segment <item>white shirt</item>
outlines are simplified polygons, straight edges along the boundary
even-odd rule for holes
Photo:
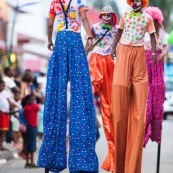
[[[114,26],[116,27],[112,27],[107,33],[101,41],[94,47],[93,52],[94,53],[96,53],[104,56],[105,55],[110,55],[112,51],[113,43],[115,37],[118,29],[118,26]],[[94,37],[94,41],[96,42],[106,33],[107,29],[102,28],[102,23],[96,23],[98,24],[94,24],[91,29],[92,31],[92,33]]]
[[[0,91],[0,110],[4,112],[9,112],[10,108],[10,107],[9,103],[7,99],[9,98],[8,91],[7,93],[4,89],[1,93]]]
[[[16,87],[16,85],[13,79],[7,76],[6,75],[3,79],[3,80],[5,83],[5,91],[7,91],[9,95],[9,98],[12,99],[13,99],[13,95],[12,88]]]

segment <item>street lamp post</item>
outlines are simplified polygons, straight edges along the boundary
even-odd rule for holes
[[[6,56],[8,52],[7,39],[7,31],[6,33],[7,29],[7,22],[5,22],[0,16],[0,24],[3,36],[4,45],[5,49],[5,52]]]
[[[23,7],[34,5],[40,2],[33,2],[22,4],[20,5],[18,0],[15,6],[10,5],[12,4],[7,3],[8,5],[9,6],[13,9],[14,13],[12,24],[11,33],[9,48],[8,52],[8,56],[9,66],[11,66],[11,62],[10,58],[12,53],[13,53],[13,41],[14,33],[16,18],[18,13],[29,13],[20,9],[24,8]]]

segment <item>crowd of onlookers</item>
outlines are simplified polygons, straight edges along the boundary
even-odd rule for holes
[[[3,146],[4,141],[11,146],[18,150],[18,155],[26,160],[25,168],[35,168],[36,166],[34,163],[34,152],[36,151],[37,141],[41,142],[43,138],[43,117],[45,96],[46,82],[46,75],[41,72],[33,72],[28,69],[21,73],[17,72],[10,67],[6,67],[3,74],[0,75],[0,152],[8,149]],[[70,85],[68,82],[67,89],[67,101],[68,109],[70,104]],[[99,98],[95,99],[95,104],[97,108],[96,111],[98,115],[100,113],[98,108],[99,106]],[[67,133],[67,147],[68,145],[68,131]],[[99,130],[97,134],[97,140],[99,137]],[[67,122],[67,127],[68,125],[69,119]],[[99,127],[99,121],[97,121],[97,122]]]
[[[6,67],[3,74],[1,74],[0,79],[0,152],[7,149],[3,145],[4,141],[10,144],[19,151],[19,156],[26,160],[25,168],[29,167],[30,168],[37,167],[34,163],[34,153],[36,150],[36,139],[42,140],[43,136],[43,118],[44,102],[44,98],[46,82],[46,78],[45,74],[40,72],[34,73],[30,70],[26,70],[22,73],[19,73],[9,67]]]

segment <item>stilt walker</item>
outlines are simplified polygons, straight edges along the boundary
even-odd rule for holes
[[[117,22],[118,22],[118,18],[115,13],[110,6],[105,6],[102,10],[102,11],[100,15],[101,22],[98,23],[93,25],[91,29],[93,37],[95,42],[95,46],[92,52],[91,56],[89,60],[89,65],[92,82],[93,91],[95,96],[99,95],[100,97],[101,111],[103,126],[105,134],[108,144],[108,153],[106,158],[103,164],[102,163],[102,168],[107,171],[113,171],[114,169],[114,136],[113,132],[112,111],[112,85],[114,66],[114,62],[111,56],[112,48],[113,44],[113,40],[115,36],[118,29]]]
[[[145,39],[145,50],[147,66],[148,74],[148,88],[149,86],[147,103],[146,120],[146,125],[144,143],[144,147],[145,147],[149,139],[158,143],[158,151],[157,164],[157,168],[156,173],[159,173],[160,163],[161,142],[162,130],[162,124],[164,117],[164,102],[165,94],[164,73],[164,57],[166,56],[167,52],[167,40],[165,34],[164,27],[162,26],[162,22],[164,19],[161,10],[157,7],[149,7],[144,11],[149,14],[150,14],[153,19],[156,32],[155,36],[156,40],[156,54],[157,64],[153,65],[151,60],[152,52],[152,48],[149,35],[146,32]]]
[[[147,31],[150,35],[152,47],[152,58],[154,65],[156,62],[156,49],[155,30],[153,21],[150,15],[145,12],[146,11],[141,10],[148,5],[148,0],[127,0],[127,3],[132,6],[132,11],[126,12],[120,20],[119,27],[118,31],[116,35],[113,48],[112,55],[114,58],[116,55],[116,61],[113,78],[112,104],[113,114],[114,131],[115,149],[115,168],[114,173],[141,173],[142,156],[144,136],[145,129],[146,111],[146,106],[148,87],[148,78],[147,73],[145,53],[144,46],[144,36]],[[116,53],[116,47],[119,41],[120,39],[120,44]]]
[[[70,103],[69,144],[69,153],[68,164],[70,173],[83,173],[87,172],[98,173],[98,159],[95,152],[96,134],[96,118],[92,88],[87,60],[80,33],[81,27],[81,20],[83,24],[87,34],[88,35],[89,49],[93,48],[92,37],[88,20],[86,14],[88,8],[85,0],[52,0],[49,16],[48,33],[48,49],[53,51],[53,53],[49,60],[48,66],[47,81],[44,115],[44,138],[39,153],[37,166],[45,168],[45,172],[48,173],[49,171],[58,173],[67,168],[67,157],[66,152],[67,148],[66,143],[66,133],[67,111],[67,83],[70,79],[71,93]],[[52,34],[55,16],[58,21],[58,31],[56,37],[55,44],[53,47],[52,38]]]

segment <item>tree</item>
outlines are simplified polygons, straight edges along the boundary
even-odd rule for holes
[[[150,0],[149,3],[150,6],[154,6],[159,7],[162,11],[164,18],[163,24],[166,30],[169,31],[170,31],[173,26],[173,23],[172,23],[170,18],[171,14],[172,12],[173,14],[173,5],[172,0]]]

